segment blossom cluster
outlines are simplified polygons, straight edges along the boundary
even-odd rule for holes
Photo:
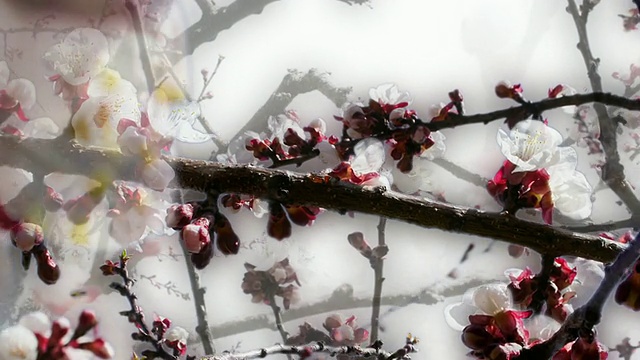
[[[507,159],[494,177],[487,185],[488,192],[503,206],[506,211],[513,212],[523,208],[531,208],[540,209],[545,222],[551,224],[554,209],[573,219],[584,219],[590,215],[592,208],[591,195],[592,189],[585,176],[576,170],[577,162],[577,153],[572,147],[561,147],[562,137],[559,132],[540,120],[526,120],[516,123],[508,133],[501,129],[498,133],[497,140],[503,154]]]
[[[310,324],[306,322],[299,326],[298,334],[287,339],[286,343],[290,345],[302,345],[314,342],[321,342],[333,346],[340,346],[349,345],[347,346],[361,345],[369,340],[369,331],[364,328],[358,326],[356,317],[352,315],[345,320],[341,315],[336,313],[327,317],[322,325],[325,331],[320,330],[315,328]]]
[[[115,355],[112,347],[101,337],[97,336],[96,328],[98,321],[95,313],[90,310],[85,310],[80,315],[76,326],[73,332],[69,320],[65,318],[60,318],[52,322],[45,313],[37,312],[23,316],[17,325],[4,329],[0,334],[0,358],[8,360],[53,360],[76,359],[111,359]],[[89,335],[91,330],[94,330],[92,335]]]
[[[275,296],[283,297],[283,305],[285,309],[289,309],[290,305],[296,303],[301,299],[297,289],[301,285],[293,268],[290,264],[288,258],[286,258],[276,263],[266,271],[256,270],[256,266],[248,263],[244,265],[247,271],[244,275],[241,287],[244,293],[251,295],[253,303],[263,303],[274,306]]]
[[[208,265],[213,255],[213,242],[215,241],[219,250],[226,255],[239,253],[240,241],[237,235],[234,231],[228,218],[214,207],[213,208],[204,203],[193,202],[191,203],[173,205],[167,209],[167,214],[165,219],[167,226],[180,231],[181,239],[184,243],[187,249],[191,254],[191,260],[196,268],[202,269]]]

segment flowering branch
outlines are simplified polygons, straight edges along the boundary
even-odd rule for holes
[[[128,317],[129,321],[135,324],[138,331],[131,336],[136,340],[146,342],[152,345],[155,350],[150,352],[154,355],[148,354],[152,358],[158,357],[165,360],[175,360],[179,357],[168,353],[162,345],[162,336],[158,336],[154,338],[151,331],[144,320],[145,316],[141,308],[138,304],[137,296],[133,293],[132,288],[135,281],[130,277],[127,267],[127,262],[129,258],[124,250],[120,257],[120,261],[116,264],[108,260],[101,268],[104,275],[119,275],[124,283],[112,282],[110,285],[111,288],[119,292],[122,296],[126,297],[130,305],[130,310],[121,312],[120,315]],[[145,357],[147,353],[145,350]]]
[[[285,109],[296,96],[316,90],[320,92],[334,103],[338,107],[342,106],[347,100],[347,95],[351,90],[351,88],[342,88],[336,87],[329,83],[324,75],[315,69],[311,69],[305,73],[295,70],[290,70],[288,74],[284,76],[282,80],[276,89],[269,98],[253,116],[232,138],[236,138],[249,130],[259,132],[266,127],[266,119],[270,116],[274,116],[283,113]],[[225,153],[226,147],[222,147],[218,153]]]
[[[276,345],[269,347],[238,354],[226,354],[203,358],[200,360],[235,360],[246,359],[263,358],[269,355],[278,354],[290,354],[299,355],[301,359],[307,358],[314,353],[327,353],[333,356],[341,354],[350,355],[350,357],[360,357],[370,359],[388,360],[399,359],[407,359],[407,354],[418,351],[414,346],[418,340],[409,335],[405,346],[392,353],[385,351],[381,349],[382,342],[376,342],[374,347],[364,348],[357,346],[341,346],[337,347],[327,346],[320,342],[299,346]]]
[[[374,290],[372,304],[371,329],[371,333],[370,338],[372,343],[378,340],[379,321],[381,300],[382,286],[384,280],[383,273],[383,264],[384,260],[382,256],[373,256],[370,258],[371,264],[374,270],[375,277]],[[386,218],[380,217],[377,228],[378,232],[378,247],[382,248],[386,247],[385,236]]]
[[[602,169],[601,176],[603,180],[625,204],[633,215],[640,215],[640,201],[634,194],[628,183],[625,181],[624,168],[620,162],[620,158],[617,149],[617,144],[616,133],[617,123],[613,122],[608,113],[607,108],[603,105],[609,105],[620,106],[612,103],[603,102],[594,104],[594,108],[597,115],[601,132],[599,139],[605,154],[606,161]],[[568,5],[567,10],[572,16],[578,33],[579,39],[577,46],[582,55],[593,92],[602,92],[603,90],[601,78],[598,72],[598,67],[601,60],[594,57],[591,51],[588,38],[586,26],[590,12],[596,4],[588,0],[584,0],[579,10],[574,0],[568,0]],[[636,103],[640,106],[640,102],[636,100],[628,100]]]
[[[350,210],[404,221],[421,226],[488,237],[528,247],[543,254],[576,256],[599,261],[611,261],[625,247],[621,244],[592,235],[580,234],[519,219],[506,213],[493,213],[465,207],[446,204],[393,192],[386,192],[380,188],[369,188],[328,180],[325,176],[312,174],[306,175],[248,166],[234,166],[199,160],[165,157],[177,175],[169,186],[206,192],[233,193],[246,194],[287,204],[314,206],[340,211]],[[72,142],[36,139],[23,139],[2,135],[0,139],[0,164],[25,169],[39,169],[44,173],[59,172],[85,175],[91,178],[101,177],[106,171],[114,179],[136,181],[137,158],[125,156],[118,151],[90,149]],[[46,160],[39,154],[47,154]],[[102,169],[100,174],[95,169]]]
[[[606,268],[605,275],[601,283],[587,303],[574,311],[566,320],[560,329],[548,340],[533,346],[529,349],[524,350],[515,358],[519,360],[532,359],[549,359],[566,344],[576,339],[582,332],[592,332],[592,328],[600,322],[603,308],[606,302],[615,288],[627,274],[628,270],[640,257],[640,233],[621,254],[616,258],[615,262]]]

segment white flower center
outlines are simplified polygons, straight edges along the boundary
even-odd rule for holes
[[[540,152],[544,148],[547,143],[547,138],[540,130],[536,130],[534,134],[530,134],[522,133],[518,131],[514,131],[514,139],[517,146],[517,150],[515,155],[524,161],[528,161],[536,154]]]

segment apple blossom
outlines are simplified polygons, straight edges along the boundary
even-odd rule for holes
[[[48,61],[59,75],[69,84],[76,86],[87,82],[91,78],[98,74],[106,65],[110,58],[107,39],[100,31],[92,28],[80,28],[74,30],[67,34],[62,42],[53,46],[44,54],[44,59]]]

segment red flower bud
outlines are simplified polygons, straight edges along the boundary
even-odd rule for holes
[[[11,228],[10,234],[11,240],[14,246],[15,246],[24,252],[28,252],[35,246],[42,244],[44,239],[43,235],[43,231],[42,227],[36,224],[30,223],[22,223]]]
[[[203,247],[211,242],[209,230],[210,222],[209,218],[201,217],[181,229],[182,241],[184,241],[187,249],[190,253],[199,253]]]
[[[238,237],[234,231],[228,219],[222,214],[218,213],[215,217],[214,226],[216,237],[216,241],[218,249],[225,255],[236,254],[238,253],[240,245],[240,241]]]
[[[84,310],[80,315],[78,324],[72,337],[72,339],[77,339],[83,336],[90,330],[94,328],[98,323],[95,312],[91,310]]]
[[[40,279],[46,284],[51,285],[56,283],[59,278],[60,274],[60,270],[58,266],[53,259],[48,249],[41,244],[41,245],[33,248],[33,253],[38,265],[38,270],[37,272]]]

